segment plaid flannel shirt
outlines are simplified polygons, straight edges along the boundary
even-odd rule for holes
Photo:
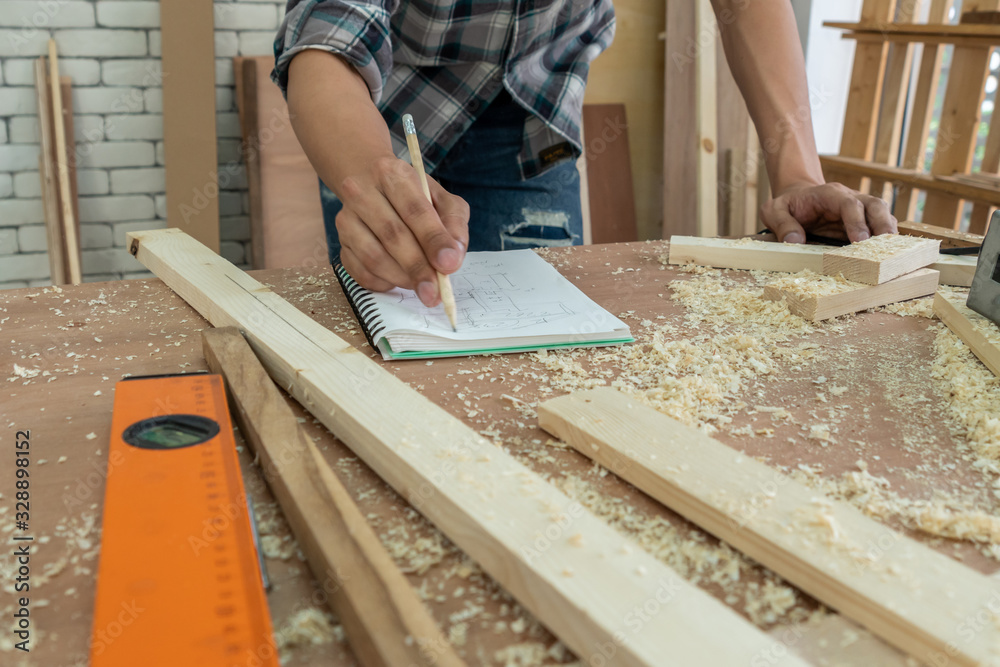
[[[532,112],[525,124],[519,161],[522,177],[532,177],[564,159],[578,156],[582,150],[581,123],[584,90],[590,62],[612,42],[615,21],[611,0],[288,0],[286,14],[275,41],[276,66],[272,77],[285,92],[290,60],[303,49],[316,48],[339,54],[355,66],[364,79],[391,132],[394,152],[403,159],[407,153],[400,117],[406,112],[413,115],[428,169],[432,172],[459,138],[504,86],[516,101]]]

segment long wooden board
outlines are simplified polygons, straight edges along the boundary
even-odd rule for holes
[[[699,236],[710,237],[718,235],[718,131],[715,36],[717,32],[715,15],[709,0],[694,0],[695,10],[695,36],[700,41],[694,57],[695,79],[695,109],[697,153],[696,169],[697,173],[697,232]],[[712,44],[707,47],[701,46],[702,35],[712,35]]]
[[[936,291],[940,273],[931,269],[921,269],[878,285],[862,285],[829,277],[825,279],[835,281],[834,290],[827,293],[816,293],[794,282],[796,274],[765,286],[762,298],[774,301],[785,301],[792,313],[812,321],[818,321],[853,313],[897,302],[930,295]]]
[[[659,665],[667,654],[679,664],[748,664],[758,652],[769,648],[772,641],[713,597],[684,581],[673,571],[507,454],[251,277],[177,229],[130,233],[130,252],[214,325],[239,327],[271,376],[397,491],[491,575],[589,665],[594,659],[622,665]],[[645,623],[631,624],[635,611],[648,603],[658,610]],[[789,655],[780,664],[803,664]]]
[[[247,171],[251,232],[251,248],[254,268],[277,268],[299,266],[320,266],[328,264],[319,182],[319,178],[298,141],[291,124],[287,104],[278,87],[269,77],[274,64],[272,56],[234,57],[234,68],[237,84],[237,101],[240,111],[244,161]]]
[[[66,262],[66,278],[70,284],[80,284],[82,280],[78,226],[76,218],[73,191],[70,182],[68,155],[68,144],[61,79],[59,75],[57,47],[54,38],[48,41],[48,58],[51,112],[56,166],[58,203],[63,242],[65,250],[63,256]]]
[[[952,230],[929,224],[909,221],[899,221],[897,224],[900,234],[904,234],[940,240],[942,248],[970,247],[981,246],[984,240],[984,236],[977,234]]]
[[[220,240],[218,194],[219,189],[216,119],[214,30],[213,4],[199,0],[172,0],[160,3],[162,47],[164,150],[167,222],[170,227],[181,228],[217,252]]]
[[[458,667],[464,664],[438,629],[425,605],[421,602],[333,471],[327,466],[316,444],[310,439],[237,328],[207,329],[202,334],[205,357],[212,371],[223,375],[239,429],[261,461],[265,476],[311,566],[316,580],[321,582],[360,662],[365,666],[398,665]]]
[[[963,340],[977,357],[996,375],[1000,377],[1000,329],[981,315],[970,309],[963,303],[957,303],[946,297],[942,293],[937,293],[934,298],[933,307],[935,313],[946,325],[953,332]],[[985,328],[993,328],[994,335],[991,340],[977,327],[976,322]]]
[[[586,139],[585,160],[588,191],[585,196],[589,208],[591,225],[591,243],[607,243],[638,241],[633,181],[630,160],[626,106],[622,104],[584,104],[582,117]]]
[[[51,284],[60,285],[67,282],[66,262],[62,228],[60,218],[61,213],[58,194],[58,178],[55,167],[52,108],[47,61],[45,57],[40,57],[34,61],[34,68],[39,129],[40,152],[39,157],[39,172],[46,233]]]
[[[965,630],[973,618],[993,619],[1000,595],[1000,583],[876,522],[848,504],[828,498],[772,468],[608,387],[547,400],[537,408],[541,427],[673,509],[901,649],[930,664],[994,664],[999,656],[1000,631],[990,620],[978,625],[979,633]]]
[[[695,237],[675,236],[670,239],[668,262],[675,265],[692,264],[730,269],[777,271],[794,273],[805,270],[822,273],[823,255],[832,246],[772,243],[750,239],[710,239]],[[966,287],[971,286],[977,263],[976,257],[939,255],[936,261],[928,267],[939,271],[941,284]]]

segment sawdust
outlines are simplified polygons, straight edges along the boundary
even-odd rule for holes
[[[733,415],[747,407],[737,399],[752,385],[780,375],[779,369],[800,369],[821,357],[821,348],[817,343],[794,340],[817,330],[813,324],[788,312],[784,305],[760,300],[761,289],[755,285],[726,278],[718,270],[707,270],[688,280],[671,282],[670,287],[674,299],[686,306],[684,327],[671,323],[652,324],[639,336],[637,344],[589,352],[584,356],[578,351],[552,351],[537,353],[533,356],[548,372],[538,380],[557,390],[569,392],[609,384],[633,396],[640,401],[686,424],[701,427],[711,433],[729,424]],[[685,328],[700,330],[710,329],[716,333],[685,337]],[[607,373],[589,369],[608,366],[619,370],[610,381]]]
[[[282,663],[290,661],[292,649],[303,646],[316,646],[330,643],[334,641],[342,642],[346,639],[342,626],[336,623],[332,615],[316,607],[307,607],[297,611],[284,623],[274,631],[274,638],[279,654],[279,658]]]
[[[941,242],[913,236],[894,234],[882,234],[824,253],[828,256],[833,256],[878,261],[882,261],[898,254],[910,251],[923,246],[937,245]]]
[[[847,280],[839,276],[830,276],[818,274],[808,270],[804,270],[797,273],[785,275],[770,282],[767,287],[802,299],[815,298],[840,294],[868,287],[868,285]]]
[[[802,466],[791,472],[791,477],[823,492],[829,497],[845,501],[884,523],[898,522],[908,528],[932,536],[991,545],[1000,543],[1000,517],[976,507],[976,502],[934,489],[929,499],[916,499],[904,496],[894,490],[886,478],[868,473],[866,462],[861,461],[857,471],[849,471],[836,478],[825,477],[813,468]]]
[[[739,610],[752,622],[763,628],[782,623],[792,623],[806,620],[817,608],[798,598],[795,590],[772,572],[760,569],[756,563],[737,550],[693,527],[678,527],[662,516],[652,515],[637,508],[626,498],[602,494],[592,482],[575,475],[568,475],[556,483],[559,488],[624,535],[628,537],[691,583],[699,586],[718,589],[727,603]]]
[[[976,466],[1000,476],[1000,379],[978,360],[965,343],[956,335],[941,324],[939,330],[934,342],[935,359],[931,374],[942,394],[946,397],[950,417],[949,426],[956,436],[964,438],[978,458]]]

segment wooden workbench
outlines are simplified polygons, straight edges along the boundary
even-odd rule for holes
[[[32,557],[33,651],[28,655],[10,651],[10,635],[0,634],[0,664],[86,665],[114,386],[123,376],[205,370],[200,333],[207,323],[157,279],[0,291],[0,334],[11,352],[0,357],[4,385],[0,397],[0,532],[8,539],[13,531],[14,432],[29,429],[33,466],[30,534],[36,539]],[[871,475],[885,478],[902,498],[930,499],[936,491],[976,496],[984,511],[996,513],[983,477],[948,428],[944,400],[929,377],[937,326],[926,318],[869,313],[839,320],[800,337],[818,352],[809,362],[784,363],[779,372],[750,380],[717,438],[789,471],[805,465],[819,478],[839,478],[864,460]],[[861,659],[900,665],[898,654],[863,633],[857,638],[840,617],[813,613],[820,607],[799,592],[791,602],[771,606],[763,592],[783,584],[620,481],[538,430],[531,403],[566,392],[566,373],[553,374],[550,358],[522,355],[386,363],[387,367],[430,399],[498,442],[668,562],[774,634],[777,643],[826,665]],[[306,426],[469,664],[565,664],[576,660],[446,540],[295,404]],[[640,346],[649,343],[653,329],[670,324],[676,338],[714,335],[712,327],[691,325],[684,307],[670,298],[669,281],[693,276],[662,264],[666,243],[652,242],[546,251],[542,254],[598,303],[627,319]],[[269,597],[275,628],[282,628],[296,611],[324,604],[324,595],[296,553],[261,476],[244,451],[244,475],[273,543],[286,557],[266,560],[274,587]],[[373,357],[328,266],[254,272],[293,304]],[[355,664],[341,634],[330,641],[288,649],[288,665]],[[631,382],[614,364],[593,362],[599,350],[560,353],[577,376]],[[988,574],[999,566],[974,545],[909,533]],[[831,441],[809,437],[809,428],[833,406],[851,419],[841,420]],[[1,561],[0,612],[6,617],[13,604],[10,562]],[[846,386],[847,392],[818,396],[824,382]],[[783,420],[754,406],[782,407],[791,415]],[[739,581],[722,581],[719,570],[738,571]],[[763,436],[732,435],[750,425]]]

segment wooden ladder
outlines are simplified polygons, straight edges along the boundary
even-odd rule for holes
[[[893,213],[901,220],[915,219],[918,191],[926,191],[922,222],[959,230],[966,200],[973,204],[968,231],[983,234],[993,211],[1000,203],[1000,114],[992,114],[982,164],[973,172],[974,157],[993,50],[1000,44],[1000,0],[964,0],[959,24],[947,23],[954,0],[931,0],[927,24],[914,23],[925,0],[865,0],[859,23],[827,22],[826,26],[846,30],[844,37],[857,41],[840,154],[821,158],[827,178],[877,196],[891,198],[893,185],[896,189]],[[930,137],[935,103],[940,87],[943,53],[947,44],[954,45],[935,142],[935,150],[929,165],[925,164],[925,147]],[[924,44],[919,64],[914,62],[914,44]],[[907,99],[913,99],[907,115]]]

